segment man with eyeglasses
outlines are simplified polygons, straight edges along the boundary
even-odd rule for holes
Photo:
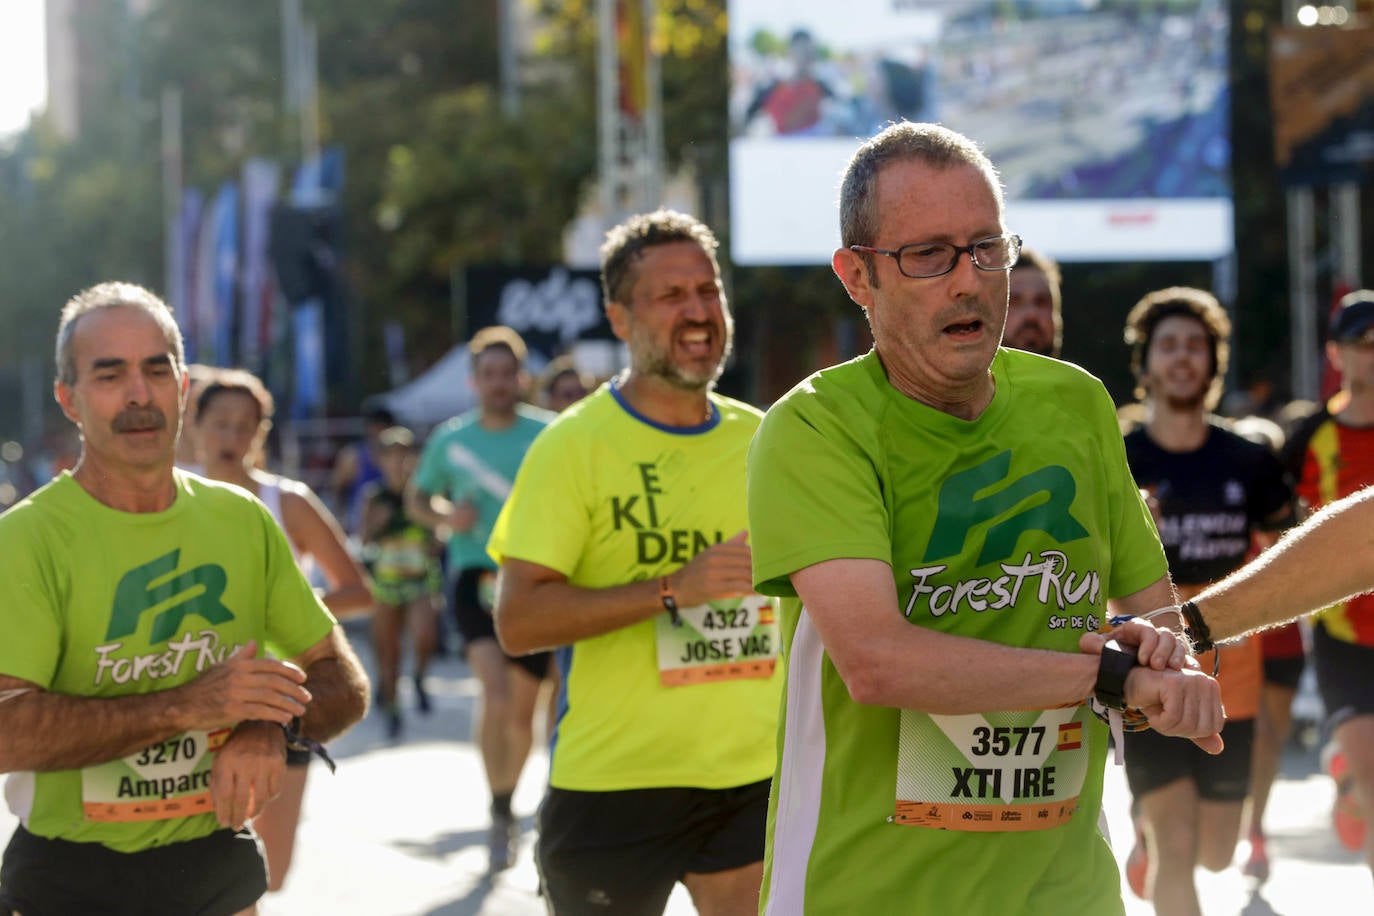
[[[1073,365],[999,347],[1008,306],[1008,277],[1021,243],[1004,225],[1002,190],[994,167],[973,141],[938,125],[902,123],[887,128],[856,151],[843,178],[840,211],[842,245],[831,264],[873,330],[874,352],[812,375],[770,408],[750,451],[748,486],[756,588],[781,597],[787,680],[779,759],[771,802],[764,892],[766,913],[890,912],[1059,914],[1123,912],[1115,860],[1098,827],[1107,731],[1087,706],[1094,698],[1115,722],[1126,707],[1142,710],[1154,727],[1219,751],[1223,716],[1215,681],[1188,664],[1186,645],[1172,634],[1135,621],[1102,635],[1113,614],[1141,614],[1175,604],[1163,552],[1145,505],[1129,474],[1111,400],[1101,384]]]
[[[1312,657],[1332,739],[1323,756],[1328,770],[1337,782],[1337,798],[1332,817],[1339,841],[1353,852],[1363,849],[1368,863],[1374,869],[1374,845],[1366,840],[1367,811],[1374,802],[1374,680],[1369,673],[1374,667],[1374,596],[1365,595],[1339,602],[1316,616],[1312,630]],[[1329,323],[1326,354],[1341,378],[1341,389],[1321,411],[1299,424],[1291,435],[1286,452],[1297,483],[1298,495],[1315,510],[1374,483],[1374,290],[1362,289],[1344,296]]]

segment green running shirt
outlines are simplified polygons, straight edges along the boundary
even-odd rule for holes
[[[684,627],[670,627],[667,614],[560,649],[556,655],[563,677],[551,764],[550,784],[563,790],[600,791],[666,787],[731,788],[768,778],[773,772],[779,698],[778,627],[772,602],[744,599],[681,609]],[[749,405],[711,394],[712,419],[697,428],[662,427],[633,412],[609,384],[566,410],[537,438],[522,464],[512,493],[496,525],[488,550],[499,563],[508,557],[540,564],[566,575],[573,585],[595,589],[655,578],[676,571],[704,548],[746,529],[745,456],[761,414]]]
[[[1000,349],[992,365],[997,391],[987,410],[969,423],[905,397],[891,386],[875,353],[812,375],[770,409],[752,446],[747,479],[756,585],[762,593],[780,596],[788,681],[769,818],[764,913],[991,914],[1121,913],[1122,905],[1114,859],[1098,828],[1107,730],[1084,708],[945,717],[853,703],[788,579],[792,572],[831,558],[868,558],[891,564],[901,611],[913,625],[1010,645],[1076,652],[1080,636],[1105,622],[1107,598],[1131,594],[1161,579],[1167,567],[1149,516],[1129,473],[1112,403],[1100,383],[1074,366],[1030,354]]]
[[[100,504],[66,472],[0,517],[0,580],[9,591],[0,611],[0,673],[32,682],[49,691],[74,696],[111,698],[165,690],[186,683],[251,640],[280,657],[296,657],[328,635],[335,623],[298,570],[284,534],[263,505],[240,489],[176,470],[176,502],[162,513],[125,513]],[[214,732],[187,732],[116,761],[79,770],[12,773],[5,791],[12,810],[33,834],[79,842],[97,842],[124,853],[206,836],[218,828],[206,791],[212,754],[229,730]]]
[[[488,430],[480,424],[480,410],[471,410],[442,424],[434,430],[425,443],[414,477],[415,485],[424,492],[443,496],[454,502],[471,501],[477,510],[478,518],[470,532],[452,532],[447,545],[448,568],[452,573],[469,568],[494,568],[485,550],[492,527],[510,490],[524,455],[534,439],[555,414],[527,404],[518,404],[514,424],[506,429]]]

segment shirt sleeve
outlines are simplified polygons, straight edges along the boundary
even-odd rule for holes
[[[253,504],[259,515],[258,521],[267,542],[266,563],[267,640],[273,653],[283,658],[293,658],[303,653],[328,635],[336,622],[296,563],[285,534],[266,509],[259,504]]]
[[[0,580],[6,583],[7,596],[0,608],[0,673],[34,683],[45,689],[50,688],[58,668],[62,647],[61,598],[57,592],[58,586],[51,572],[52,564],[43,562],[44,542],[39,533],[20,523],[20,518],[16,516],[0,527]]]
[[[569,447],[568,435],[558,435],[568,427],[560,427],[537,436],[524,456],[510,494],[497,518],[486,547],[488,555],[499,565],[509,558],[535,563],[555,570],[572,579],[576,571],[592,528],[592,502],[589,492],[588,458],[585,448]]]
[[[415,486],[422,492],[438,495],[448,496],[450,492],[449,481],[449,467],[444,454],[447,438],[443,428],[434,432],[426,442],[421,454],[414,477]]]
[[[795,597],[790,574],[829,559],[858,558],[891,562],[890,526],[878,468],[854,426],[839,423],[830,411],[804,394],[782,400],[769,411],[753,441],[748,458],[748,506],[755,586],[762,594]]]

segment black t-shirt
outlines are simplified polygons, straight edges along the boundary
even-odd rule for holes
[[[1160,533],[1174,582],[1181,585],[1200,585],[1216,581],[1243,564],[1250,547],[1252,530],[1266,528],[1266,522],[1292,501],[1292,487],[1278,458],[1269,450],[1213,423],[1204,444],[1196,450],[1180,453],[1163,450],[1141,427],[1125,436],[1127,459],[1138,486],[1152,491],[1160,506]]]

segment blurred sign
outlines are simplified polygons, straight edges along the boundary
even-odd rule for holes
[[[1227,0],[1120,0],[1110,3],[1087,0],[729,0],[731,253],[736,264],[825,264],[839,243],[837,196],[840,174],[860,143],[893,120],[938,121],[978,141],[999,169],[1007,189],[1007,227],[1060,261],[1215,260],[1233,251]]]
[[[467,335],[489,325],[506,325],[520,333],[529,348],[547,359],[570,350],[575,341],[592,339],[609,340],[614,338],[604,313],[598,271],[572,269],[560,265],[549,267],[473,267],[466,271]]]
[[[1274,115],[1275,157],[1286,185],[1321,185],[1365,180],[1374,158],[1374,28],[1297,28],[1274,30],[1270,45],[1271,102]]]

